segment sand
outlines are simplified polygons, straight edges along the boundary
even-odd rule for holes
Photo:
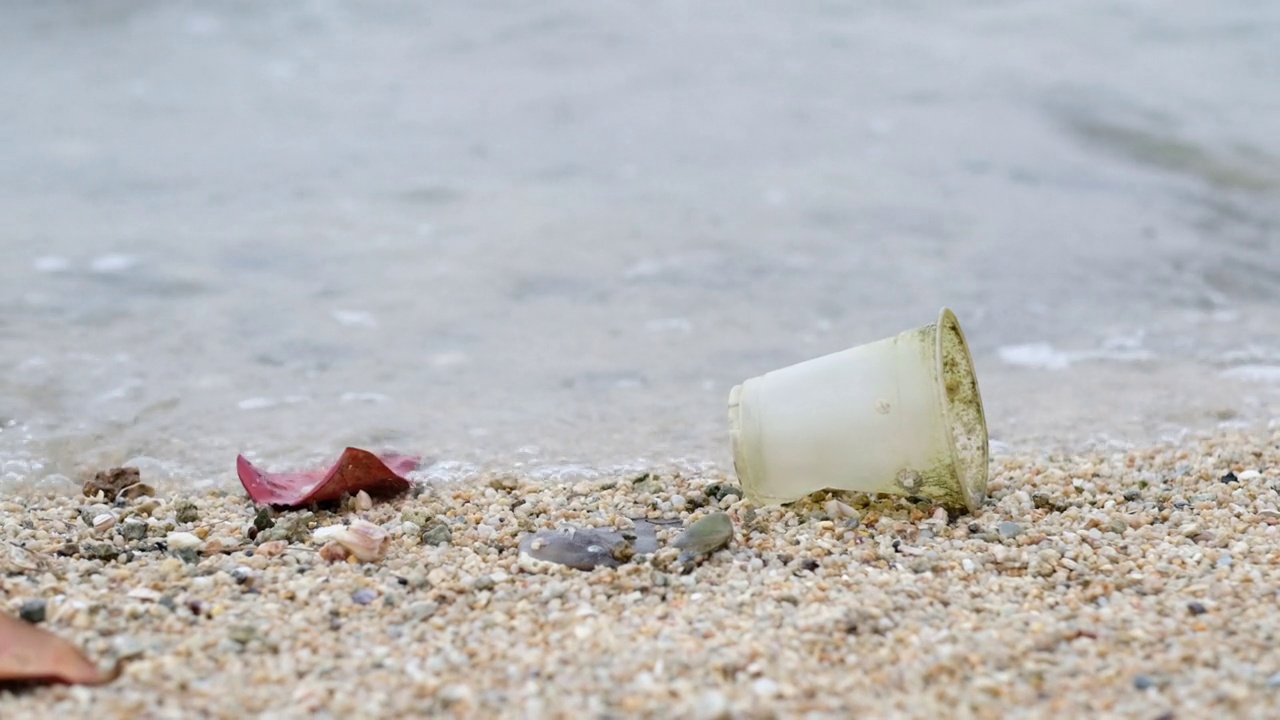
[[[1280,717],[1280,613],[1275,609],[1280,578],[1280,430],[1227,430],[1165,446],[1068,456],[1016,452],[992,458],[991,498],[979,516],[957,516],[911,500],[819,495],[788,508],[754,508],[724,488],[732,479],[717,474],[631,476],[567,485],[535,484],[515,474],[470,484],[426,487],[418,494],[364,508],[353,500],[330,511],[277,513],[277,535],[293,534],[279,556],[249,553],[255,510],[239,492],[137,499],[104,509],[81,497],[11,498],[0,504],[4,536],[30,552],[0,553],[11,574],[0,579],[0,601],[13,612],[33,598],[47,601],[45,626],[75,641],[100,660],[129,657],[123,676],[104,688],[50,687],[0,693],[2,718],[331,718],[455,716],[484,717],[1139,717]],[[517,543],[528,532],[572,523],[625,530],[634,517],[698,519],[719,506],[734,519],[735,542],[683,575],[670,549],[588,572],[522,560]],[[387,557],[371,563],[324,561],[312,531],[359,517],[385,527],[393,537]],[[678,524],[659,533],[665,545],[680,531]],[[16,564],[39,562],[44,570],[23,572]]]

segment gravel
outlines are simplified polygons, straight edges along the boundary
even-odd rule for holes
[[[420,717],[443,713],[479,717],[1157,717],[1280,716],[1280,614],[1276,610],[1280,571],[1280,432],[1228,430],[1173,445],[1068,456],[1029,453],[999,456],[991,464],[990,499],[978,516],[948,514],[921,502],[818,494],[787,508],[755,508],[730,491],[732,476],[711,472],[547,484],[509,473],[499,481],[428,486],[421,494],[352,511],[279,512],[275,527],[259,532],[256,509],[237,493],[129,500],[120,512],[152,528],[146,539],[129,539],[122,522],[98,538],[81,520],[76,498],[15,497],[0,501],[0,522],[7,539],[35,555],[42,569],[0,578],[0,598],[15,614],[29,597],[47,598],[47,626],[106,662],[122,652],[117,638],[130,638],[133,657],[120,680],[100,688],[45,687],[14,694],[0,690],[0,717]],[[589,571],[520,561],[519,542],[528,534],[569,524],[620,533],[635,532],[634,517],[678,521],[656,526],[661,549]],[[375,562],[321,560],[314,531],[360,517],[392,535],[387,557]],[[728,513],[736,539],[684,575],[672,567],[672,543],[684,527],[719,510]],[[181,501],[193,505],[198,519],[182,528],[200,541],[190,565],[156,542],[173,534]],[[431,545],[410,516],[450,528],[449,542]],[[825,509],[833,498],[858,509],[859,522],[833,518]],[[248,552],[272,533],[288,539],[270,552]],[[1013,522],[1021,533],[991,532]]]
[[[29,623],[36,624],[44,622],[46,618],[47,605],[45,600],[41,599],[30,599],[23,602],[19,608],[18,614],[21,619]]]

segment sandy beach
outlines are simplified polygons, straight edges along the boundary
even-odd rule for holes
[[[101,688],[50,687],[0,695],[0,714],[7,718],[217,718],[530,717],[1133,717],[1137,718],[1274,717],[1280,710],[1280,618],[1274,610],[1280,573],[1280,428],[1221,431],[1170,445],[1071,456],[997,455],[991,462],[991,499],[978,515],[957,515],[911,500],[818,495],[787,508],[754,508],[735,493],[733,480],[718,474],[622,476],[573,484],[531,483],[513,474],[465,484],[419,486],[411,495],[362,510],[352,501],[331,510],[283,512],[253,541],[254,507],[234,491],[147,498],[104,509],[83,498],[10,498],[3,503],[5,539],[29,551],[9,562],[39,562],[40,571],[4,576],[0,589],[7,610],[44,600],[48,627],[76,641],[101,660],[128,658],[123,677]],[[615,567],[583,571],[528,562],[517,549],[522,535],[567,524],[626,530],[635,518],[696,520],[718,506],[734,520],[734,543],[683,574],[668,547]],[[394,538],[382,561],[329,563],[319,557],[313,530],[359,518],[384,526]],[[156,544],[177,531],[204,539],[198,547],[179,551]],[[110,512],[121,520],[98,534],[81,518]],[[288,540],[287,550],[268,558],[253,549],[270,538]],[[664,546],[680,528],[660,532]]]
[[[0,690],[0,720],[83,718],[897,718],[1280,718],[1280,493],[1280,133],[1280,4],[1273,0],[912,3],[402,3],[5,0],[0,6],[0,574],[0,608],[70,640],[123,675],[107,685]],[[955,310],[971,348],[991,442],[990,499],[972,516],[902,499],[817,495],[785,509],[751,506],[736,492],[726,400],[745,379],[932,323],[942,306]],[[347,446],[421,455],[414,492],[386,501],[260,515],[236,480],[237,455],[272,471],[322,468]],[[646,534],[660,520],[659,549],[588,571],[538,564],[520,553],[522,539],[567,525]],[[326,536],[360,519],[390,536],[384,558],[337,563]],[[83,496],[82,481],[119,466],[136,467],[156,494],[118,503]],[[723,523],[725,512],[736,537],[692,567],[671,544],[691,522]]]

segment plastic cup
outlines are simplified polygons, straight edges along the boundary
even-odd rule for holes
[[[937,322],[888,338],[776,370],[751,379],[732,389],[729,398],[729,416],[736,472],[748,499],[760,505],[789,503],[821,489],[904,495],[929,499],[945,506],[974,512],[985,502],[988,476],[988,436],[978,385],[968,347],[955,314],[943,307]]]

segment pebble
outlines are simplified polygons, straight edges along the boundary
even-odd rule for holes
[[[714,690],[701,692],[694,707],[693,717],[699,720],[727,720],[731,717],[732,707],[727,697],[721,692]]]
[[[354,592],[350,598],[358,605],[367,605],[374,601],[379,596],[378,592],[370,588],[363,588]]]
[[[452,537],[452,533],[448,525],[441,523],[436,523],[424,531],[422,537],[422,542],[427,545],[436,546],[440,546],[449,543]]]
[[[270,506],[262,506],[256,513],[253,522],[253,526],[257,531],[262,532],[271,529],[275,524],[273,512]]]
[[[758,696],[762,698],[771,698],[778,694],[779,690],[778,684],[773,680],[766,678],[759,678],[752,683],[752,691]]]
[[[1200,602],[1196,601],[1192,601],[1187,604],[1187,608],[1190,614],[1194,616],[1202,615],[1208,612],[1207,608]]]
[[[741,498],[742,492],[740,488],[734,485],[723,483],[713,483],[704,488],[704,494],[716,504],[719,505],[725,501],[728,497]]]
[[[120,534],[126,540],[135,542],[144,539],[148,533],[148,526],[146,522],[134,519],[130,519],[125,521],[120,527]]]
[[[166,537],[166,547],[173,552],[193,551],[201,547],[205,543],[197,535],[187,532],[169,532]]]
[[[997,526],[997,531],[1001,537],[1010,539],[1015,538],[1023,534],[1024,530],[1023,526],[1018,523],[1010,521],[1001,521]]]
[[[311,527],[316,521],[315,514],[309,511],[300,511],[291,513],[275,518],[274,523],[270,528],[260,534],[257,539],[262,542],[267,542],[279,540],[299,543],[305,541],[311,532]]]
[[[114,653],[116,658],[120,660],[127,660],[136,658],[142,656],[145,652],[147,648],[146,644],[138,638],[131,635],[127,635],[117,638],[113,643]]]
[[[256,627],[249,625],[233,625],[227,629],[227,635],[233,641],[241,645],[246,645],[259,636]]]
[[[467,702],[472,698],[472,690],[468,685],[460,683],[448,684],[440,690],[439,697],[446,707],[457,705]]]
[[[679,562],[684,563],[704,557],[725,547],[731,542],[734,536],[733,522],[725,512],[713,512],[689,526],[674,542],[673,546],[681,550]]]
[[[91,529],[94,525],[94,519],[99,516],[105,514],[110,514],[110,509],[107,505],[98,504],[90,506],[86,506],[79,508],[79,516],[82,522]]]
[[[433,601],[416,601],[406,606],[406,612],[411,620],[418,621],[424,620],[433,616],[439,609],[439,604]]]
[[[79,549],[79,553],[84,556],[93,559],[107,561],[116,559],[123,551],[112,543],[104,542],[86,542],[81,545]]]
[[[45,621],[46,617],[46,601],[42,599],[29,599],[22,602],[19,609],[19,617],[28,623],[37,624]]]
[[[199,520],[199,512],[195,503],[188,500],[180,500],[175,505],[175,518],[178,523],[192,523]]]

